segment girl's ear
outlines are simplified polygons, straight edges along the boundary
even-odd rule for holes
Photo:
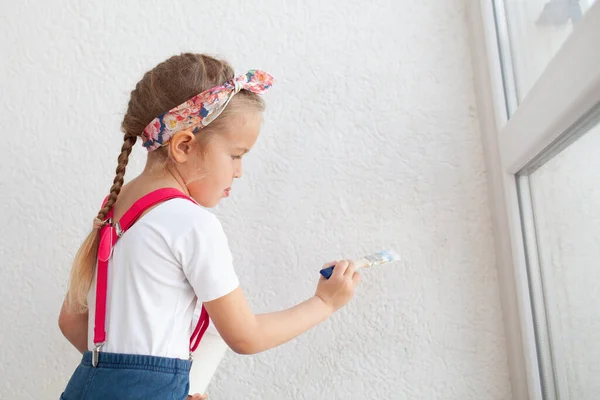
[[[191,131],[187,130],[183,130],[176,133],[170,140],[169,145],[170,152],[174,160],[179,163],[185,163],[189,158],[192,154],[192,151],[196,144],[196,137]]]

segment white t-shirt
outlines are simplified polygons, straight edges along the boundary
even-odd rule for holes
[[[141,217],[116,243],[109,263],[106,326],[106,341],[101,351],[105,352],[148,355],[184,359],[189,359],[189,339],[198,320],[193,317],[197,303],[210,301],[221,297],[231,292],[239,286],[226,236],[219,220],[213,214],[188,200],[176,198],[162,203]],[[96,289],[95,279],[88,297],[89,312],[88,329],[88,350],[94,349],[93,339]]]

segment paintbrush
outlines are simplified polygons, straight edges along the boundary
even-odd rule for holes
[[[352,260],[357,270],[361,268],[369,268],[380,265],[386,264],[400,260],[398,253],[393,250],[386,250],[380,252],[363,257],[357,260]],[[335,265],[325,268],[320,271],[320,274],[327,279],[329,279],[333,272]]]

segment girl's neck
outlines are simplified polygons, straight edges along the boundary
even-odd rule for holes
[[[169,167],[159,171],[146,166],[142,173],[123,186],[114,207],[115,213],[115,219],[118,220],[126,210],[130,207],[140,198],[149,193],[162,188],[174,188],[179,190],[189,196],[189,192],[186,187],[181,175]]]
[[[183,192],[184,194],[189,195],[185,182],[183,178],[176,169],[169,166],[163,169],[154,168],[148,163],[140,175],[130,182],[134,186],[138,186],[138,191],[149,193],[151,191],[166,187],[170,187],[175,188]]]

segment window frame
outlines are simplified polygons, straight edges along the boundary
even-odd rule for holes
[[[600,106],[600,53],[597,49],[600,42],[600,0],[593,4],[522,101],[518,105],[507,30],[502,0],[476,0],[468,3],[468,15],[471,43],[473,68],[480,126],[485,157],[500,290],[513,399],[550,400],[557,394],[566,399],[565,384],[560,375],[560,368],[550,377],[542,375],[541,368],[550,361],[544,358],[535,334],[534,307],[540,307],[530,289],[540,284],[539,278],[529,273],[535,260],[531,255],[537,251],[526,251],[526,243],[531,243],[533,217],[528,196],[528,175],[575,140],[576,136],[564,136]],[[542,391],[543,379],[553,379],[547,394]],[[564,76],[563,71],[570,71],[568,77]]]

